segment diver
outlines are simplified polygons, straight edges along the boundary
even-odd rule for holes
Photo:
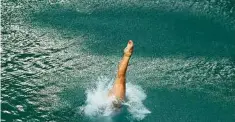
[[[119,108],[121,107],[121,103],[125,100],[126,88],[126,73],[129,61],[131,57],[133,50],[134,45],[132,40],[129,40],[129,41],[125,49],[124,48],[124,53],[122,59],[119,64],[118,69],[118,70],[114,84],[111,90],[109,91],[108,96],[109,97],[113,97],[116,99],[113,101],[113,105],[115,108]]]

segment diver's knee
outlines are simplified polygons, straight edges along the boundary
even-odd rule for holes
[[[118,73],[118,78],[125,78],[125,73]]]

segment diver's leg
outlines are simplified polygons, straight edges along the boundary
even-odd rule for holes
[[[130,58],[132,54],[133,48],[133,42],[130,40],[127,45],[127,46],[124,50],[124,54],[122,59],[119,65],[117,74],[116,79],[114,83],[114,85],[112,89],[109,94],[109,95],[113,95],[122,100],[124,100],[125,96],[126,88],[126,81],[125,83],[126,77],[125,79],[126,75],[126,72]]]

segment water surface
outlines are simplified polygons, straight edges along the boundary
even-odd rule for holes
[[[231,122],[235,121],[235,105],[234,101],[235,91],[235,66],[234,62],[235,56],[235,29],[234,2],[226,0],[222,1],[198,1],[190,0],[186,1],[150,0],[146,1],[134,0],[119,0],[115,1],[89,0],[84,1],[78,0],[53,0],[27,1],[3,0],[2,5],[2,15],[1,32],[2,36],[1,65],[1,108],[2,121],[67,121],[71,122],[104,121],[148,121],[152,122],[159,121],[167,122],[178,121],[222,121]],[[129,39],[134,40],[135,48],[129,67],[126,81],[131,84],[130,88],[138,89],[131,95],[143,98],[141,102],[145,109],[137,112],[149,110],[148,114],[140,119],[138,114],[134,114],[126,107],[118,116],[108,117],[99,116],[94,118],[82,112],[80,108],[85,105],[88,98],[88,91],[97,87],[96,82],[113,82],[118,64],[124,47]],[[135,108],[135,104],[130,107]]]

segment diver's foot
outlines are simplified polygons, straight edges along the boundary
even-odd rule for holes
[[[132,40],[129,40],[127,46],[124,50],[124,56],[130,57],[132,54],[134,45]]]

